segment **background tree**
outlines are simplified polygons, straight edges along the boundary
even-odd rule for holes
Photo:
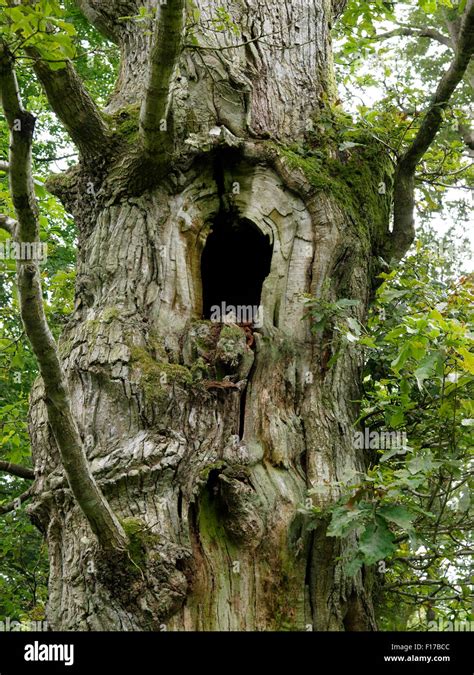
[[[51,106],[79,151],[79,163],[46,183],[74,218],[78,240],[74,310],[61,335],[58,354],[45,318],[39,266],[31,261],[17,263],[21,315],[43,378],[33,387],[30,425],[35,475],[29,512],[47,537],[51,568],[48,618],[54,628],[169,629],[363,629],[375,627],[370,568],[347,571],[344,560],[356,544],[356,536],[336,539],[326,535],[327,517],[310,524],[299,510],[309,488],[321,513],[338,497],[342,475],[365,470],[369,457],[352,443],[352,425],[359,415],[361,355],[351,340],[341,340],[332,320],[315,333],[301,296],[308,293],[327,307],[350,308],[354,321],[363,322],[382,259],[401,258],[413,239],[414,173],[443,123],[443,113],[466,70],[473,48],[473,2],[451,8],[458,20],[453,56],[434,97],[402,137],[397,154],[368,124],[356,125],[339,109],[332,68],[329,30],[346,3],[183,3],[77,1],[88,22],[111,43],[110,73],[120,49],[119,77],[103,111],[97,85],[87,89],[79,52],[91,33],[73,10],[54,1],[15,5],[3,1],[0,85],[5,115],[11,135],[8,171],[14,212],[6,210],[1,222],[10,237],[23,244],[39,237],[40,225],[30,165],[34,119],[23,107],[14,72],[32,68]],[[263,304],[264,320],[259,328],[211,322],[206,312],[210,301]],[[249,249],[254,242],[272,263],[265,270],[249,263]],[[207,263],[201,268],[201,257],[208,242]],[[234,251],[226,249],[226,236],[235,243]]]

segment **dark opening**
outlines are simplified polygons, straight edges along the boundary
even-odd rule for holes
[[[207,239],[201,260],[201,270],[203,289],[203,315],[205,319],[213,318],[213,307],[221,307],[223,302],[228,307],[259,307],[263,282],[270,270],[272,249],[269,238],[262,233],[253,222],[247,219],[232,220],[232,216],[228,214],[216,220]]]

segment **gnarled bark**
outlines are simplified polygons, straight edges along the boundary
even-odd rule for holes
[[[364,317],[372,285],[374,255],[388,232],[389,198],[380,194],[372,211],[366,209],[384,173],[360,158],[367,180],[366,190],[346,205],[337,190],[323,189],[287,156],[285,142],[303,140],[320,98],[334,99],[329,29],[344,3],[325,0],[198,2],[201,25],[194,30],[200,46],[185,47],[178,61],[172,85],[166,173],[155,156],[144,156],[139,130],[139,111],[149,83],[151,38],[137,23],[113,21],[124,3],[79,0],[88,18],[120,45],[123,57],[120,78],[107,112],[111,139],[106,162],[85,161],[49,184],[77,220],[79,239],[75,310],[61,340],[61,356],[74,413],[93,476],[128,535],[130,560],[127,568],[99,549],[84,513],[70,491],[56,443],[47,422],[42,382],[32,392],[31,425],[36,477],[31,515],[48,537],[51,565],[48,619],[54,629],[161,630],[357,630],[375,627],[367,579],[345,575],[342,559],[347,552],[327,536],[324,518],[311,530],[301,508],[310,489],[322,510],[337,497],[337,482],[349,472],[364,468],[364,456],[353,447],[351,426],[357,415],[360,356],[348,346],[341,346],[339,358],[328,364],[338,347],[336,334],[312,335],[301,295],[358,298],[358,318]],[[263,234],[271,246],[271,265],[261,291],[262,326],[226,325],[203,318],[201,259],[209,234],[221,222],[231,222]],[[218,5],[227,6],[241,34],[205,31]],[[246,279],[246,260],[232,260],[232,251],[221,251],[231,260],[232,273]],[[125,3],[131,14],[139,3]]]

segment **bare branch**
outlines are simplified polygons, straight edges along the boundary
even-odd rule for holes
[[[34,480],[35,475],[33,470],[23,466],[15,464],[5,461],[0,461],[0,471],[12,475],[30,480]]]
[[[424,116],[417,134],[407,151],[402,155],[398,163],[395,175],[394,196],[394,224],[389,246],[389,256],[397,259],[401,259],[412,243],[415,233],[414,225],[415,189],[415,171],[417,165],[432,143],[442,124],[444,111],[448,104],[455,89],[464,76],[474,50],[474,0],[467,0],[466,6],[459,31],[454,59],[439,83],[433,98]]]
[[[39,157],[41,158],[36,157],[35,160],[36,163],[49,163],[62,161],[66,159],[75,158],[77,159],[77,153],[72,153],[68,154],[56,157],[52,156],[48,157]]]
[[[32,495],[34,489],[30,488],[29,489],[13,500],[7,504],[3,505],[0,505],[0,515],[4,515],[13,511],[16,511],[22,503],[29,499]]]
[[[451,39],[440,32],[431,28],[421,28],[410,26],[400,26],[399,28],[383,33],[377,35],[368,39],[372,41],[381,41],[402,36],[422,38],[428,38],[436,41],[448,47],[452,47]]]
[[[9,172],[9,165],[7,161],[1,160],[0,161],[0,171],[7,173]]]
[[[108,127],[98,108],[86,89],[70,60],[65,61],[64,67],[58,70],[52,70],[46,61],[41,59],[36,50],[28,47],[27,52],[33,59],[33,66],[36,74],[43,87],[51,107],[58,116],[83,157],[87,158],[95,156],[99,152],[103,153],[104,147],[109,142]]]
[[[445,24],[451,37],[452,43],[456,44],[458,38],[459,32],[461,25],[461,17],[457,16],[454,18],[450,18],[449,13],[447,7],[441,7],[441,11],[443,15]]]
[[[149,155],[159,152],[163,145],[163,130],[161,130],[163,122],[167,117],[170,100],[170,88],[171,80],[182,46],[185,0],[168,0],[167,4],[158,6],[155,22],[155,29],[150,57],[148,80],[145,96],[140,113],[140,133],[144,148]]]
[[[108,128],[96,105],[84,86],[71,61],[67,59],[59,63],[62,67],[56,70],[51,69],[48,61],[43,58],[35,47],[25,46],[24,51],[33,62],[33,67],[38,78],[42,85],[51,106],[67,130],[83,157],[95,156],[108,140]]]
[[[127,543],[126,534],[97,485],[89,467],[77,425],[72,413],[69,395],[56,344],[48,326],[44,310],[38,262],[17,260],[17,273],[21,313],[25,329],[38,362],[45,389],[45,401],[49,421],[72,492],[102,547],[109,550],[125,550]],[[10,130],[10,188],[17,217],[16,239],[19,243],[39,241],[38,215],[31,169],[31,150],[35,118],[23,108],[13,67],[13,59],[6,46],[0,40],[0,93],[3,107]]]
[[[251,44],[261,41],[266,37],[274,36],[278,31],[274,31],[270,33],[261,32],[258,36],[251,39],[246,40],[236,44],[223,45],[219,46],[205,46],[198,44],[185,43],[184,46],[187,49],[202,51],[207,51],[220,52],[233,49],[237,49],[246,47]],[[281,49],[288,49],[289,47],[282,45]],[[294,47],[300,47],[303,45],[299,44],[298,45],[294,45]]]

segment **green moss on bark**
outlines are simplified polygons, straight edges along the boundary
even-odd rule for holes
[[[132,517],[128,517],[120,521],[129,541],[128,548],[128,553],[132,564],[136,571],[144,566],[146,562],[147,549],[151,547],[158,542],[158,536],[150,532],[145,523],[140,519]]]
[[[140,104],[132,104],[121,109],[112,115],[104,114],[105,118],[117,139],[125,140],[128,143],[133,144],[137,142],[139,133],[139,118]]]
[[[373,238],[386,235],[389,221],[394,166],[385,146],[364,129],[357,129],[350,117],[334,109],[323,109],[313,122],[313,130],[309,132],[305,143],[287,147],[271,142],[273,146],[287,163],[290,168],[301,170],[311,185],[318,191],[332,195],[343,211],[348,214],[361,235],[368,234]]]
[[[247,351],[245,332],[239,326],[224,325],[220,333],[219,339],[216,346],[216,352],[215,357],[217,362],[221,362],[221,366],[235,368],[240,363]]]
[[[273,631],[300,631],[304,629],[304,610],[301,603],[302,570],[297,567],[293,558],[283,550],[269,569],[265,581],[267,592],[269,617],[273,624]]]
[[[169,385],[175,385],[186,388],[193,384],[193,377],[191,371],[188,367],[179,364],[171,363],[160,359],[156,359],[144,348],[133,346],[131,349],[131,360],[132,364],[139,372],[140,382],[143,388],[146,398],[151,401],[162,403],[164,399],[168,400],[169,396]]]

